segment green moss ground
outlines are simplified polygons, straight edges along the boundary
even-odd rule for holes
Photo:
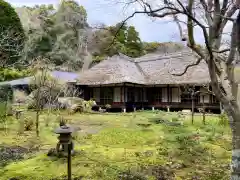
[[[229,165],[231,153],[231,135],[229,127],[218,126],[219,118],[214,116],[208,116],[206,125],[202,124],[201,116],[195,116],[194,126],[191,124],[190,117],[185,118],[183,126],[171,126],[163,124],[156,124],[150,120],[162,118],[170,120],[178,115],[174,113],[144,111],[140,112],[123,114],[77,114],[70,116],[63,112],[62,115],[69,120],[69,123],[81,128],[82,130],[74,134],[75,149],[79,152],[72,158],[72,169],[73,177],[83,177],[83,179],[104,180],[113,180],[122,179],[118,176],[124,172],[128,172],[134,175],[138,175],[146,179],[157,179],[156,173],[153,167],[164,168],[168,171],[173,171],[174,175],[173,179],[182,180],[197,178],[205,180],[223,180],[228,179],[229,173]],[[13,177],[17,177],[21,180],[48,180],[61,177],[66,176],[67,168],[66,159],[59,159],[52,157],[46,155],[49,149],[55,147],[57,140],[57,136],[52,132],[58,125],[55,114],[51,114],[49,127],[45,127],[45,121],[47,116],[44,112],[41,116],[40,138],[36,138],[34,131],[26,132],[22,135],[18,135],[18,131],[19,125],[15,119],[9,121],[7,131],[0,131],[1,138],[0,143],[5,146],[11,146],[16,145],[28,148],[39,148],[31,153],[26,154],[24,159],[20,161],[9,161],[7,165],[3,166],[0,171],[0,180],[7,180]],[[146,128],[136,125],[140,123],[144,124],[151,122],[150,126]],[[24,115],[34,119],[34,113],[29,112]]]

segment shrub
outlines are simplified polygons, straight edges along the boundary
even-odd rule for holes
[[[197,142],[194,137],[194,135],[180,135],[176,137],[176,139],[180,146],[180,149],[185,149],[185,148],[193,146],[197,144]]]
[[[84,111],[87,112],[91,111],[93,106],[97,105],[95,104],[97,103],[93,100],[88,100],[90,101],[84,101]]]
[[[25,131],[29,131],[33,130],[34,124],[34,120],[33,122],[32,118],[28,117],[25,117],[24,120],[24,129]]]
[[[5,117],[7,114],[7,102],[6,101],[4,102],[0,102],[0,117]]]
[[[69,110],[69,113],[72,114],[77,113],[75,112],[80,112],[80,113],[84,111],[84,109],[83,105],[79,104],[74,104],[74,106],[73,104]]]
[[[57,119],[58,124],[59,122],[59,126],[63,126],[67,124],[67,120],[62,117],[63,116],[58,116]]]
[[[21,70],[13,68],[0,68],[0,81],[8,81],[20,78],[26,77],[30,75],[30,71],[28,70]]]
[[[178,117],[173,117],[172,120],[172,122],[176,122],[179,121]]]
[[[13,102],[16,103],[25,103],[26,102],[28,97],[27,98],[27,94],[23,91],[19,90],[14,90],[13,93]]]
[[[8,101],[12,101],[13,97],[13,90],[10,84],[5,84],[7,85],[1,85],[0,88],[0,102]]]
[[[227,113],[223,113],[219,115],[220,120],[219,120],[218,124],[221,126],[225,126],[224,127],[228,126],[228,118],[226,114]]]

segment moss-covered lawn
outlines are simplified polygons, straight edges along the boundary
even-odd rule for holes
[[[77,179],[107,180],[128,179],[164,179],[169,180],[173,179],[182,180],[194,179],[213,180],[224,180],[228,179],[229,173],[229,165],[231,153],[231,135],[229,127],[219,125],[219,118],[215,116],[208,116],[206,125],[202,124],[201,116],[195,116],[194,125],[191,125],[190,117],[186,117],[182,126],[172,126],[164,124],[156,124],[155,121],[162,118],[171,120],[172,118],[176,119],[177,114],[157,111],[153,112],[149,111],[123,114],[77,114],[70,116],[63,112],[62,115],[73,125],[82,129],[79,132],[74,134],[76,154],[72,159],[72,169],[73,177]],[[36,138],[34,129],[18,136],[19,125],[15,119],[9,120],[7,127],[7,131],[0,130],[0,143],[3,148],[14,148],[19,146],[24,149],[19,153],[13,152],[15,159],[10,157],[1,164],[0,175],[0,179],[7,180],[14,177],[23,180],[41,180],[60,179],[66,176],[67,168],[66,159],[59,159],[55,157],[49,157],[46,155],[49,149],[55,147],[57,142],[57,136],[52,132],[58,125],[55,114],[51,114],[49,118],[44,112],[41,116],[40,138]],[[34,118],[34,113],[27,112],[24,116],[28,116]],[[50,121],[48,128],[45,124],[47,117]],[[150,124],[145,126],[140,124]],[[16,157],[18,153],[19,158]]]

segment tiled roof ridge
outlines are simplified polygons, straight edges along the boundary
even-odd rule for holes
[[[194,55],[194,52],[188,51],[182,51],[180,52],[176,52],[164,54],[160,54],[156,53],[150,54],[153,56],[148,56],[136,58],[135,57],[134,62],[138,63],[152,61],[160,60],[164,60],[172,58],[181,57],[183,55]]]
[[[172,58],[181,57],[183,55],[193,55],[194,53],[188,50],[189,51],[184,50],[186,51],[179,51],[171,53],[163,54],[154,53],[151,55],[156,55],[152,57],[148,57],[142,58],[143,57],[136,58],[132,58],[128,56],[121,53],[118,54],[120,55],[114,55],[119,57],[117,58],[120,59],[121,59],[129,61],[135,64],[136,67],[144,77],[147,82],[149,77],[145,72],[144,72],[142,68],[139,64],[139,63],[144,62],[154,61],[159,60],[164,60]],[[138,61],[140,59],[145,59],[147,60],[142,60]]]

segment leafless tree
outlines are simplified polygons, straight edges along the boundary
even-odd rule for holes
[[[51,76],[51,71],[54,69],[48,64],[50,64],[48,59],[39,57],[35,60],[34,61],[33,71],[34,73],[31,84],[33,90],[31,95],[30,96],[31,99],[30,104],[35,111],[36,113],[36,119],[35,123],[36,127],[36,135],[39,136],[39,117],[43,108],[47,108],[48,115],[46,120],[45,125],[48,126],[50,114],[54,111],[58,113],[60,113],[60,109],[63,108],[59,102],[59,98],[62,97],[75,97],[79,96],[82,92],[77,89],[73,87],[67,82],[59,78]]]
[[[33,108],[35,110],[36,114],[36,119],[35,123],[36,127],[36,132],[37,138],[39,135],[39,118],[41,111],[47,103],[51,103],[55,101],[55,97],[59,94],[58,89],[62,89],[59,87],[61,87],[59,83],[56,79],[52,78],[49,72],[51,71],[51,66],[49,66],[49,60],[45,58],[38,57],[35,61],[34,59],[34,64],[32,68],[34,73],[32,80],[29,84],[33,87],[31,89],[33,90],[31,94],[30,93],[30,98],[29,107]],[[54,94],[54,97],[51,96]]]
[[[47,103],[46,101],[47,109],[47,116],[45,124],[47,127],[49,124],[50,118],[50,114],[54,111],[57,116],[60,116],[60,113],[63,108],[66,108],[65,104],[63,104],[60,102],[60,98],[77,97],[79,97],[82,93],[83,92],[75,87],[75,86],[68,83],[59,78],[54,77],[45,85],[47,85],[48,93],[44,94],[47,98]]]
[[[228,116],[232,130],[232,143],[233,147],[232,154],[232,169],[231,180],[240,180],[240,105],[237,101],[238,84],[235,79],[234,71],[239,60],[240,46],[240,13],[239,9],[240,5],[240,0],[231,1],[231,0],[172,0],[129,0],[127,5],[135,5],[137,10],[135,11],[122,22],[122,25],[131,18],[138,14],[144,14],[153,18],[165,18],[169,17],[173,19],[173,21],[177,23],[181,38],[183,41],[187,41],[187,46],[191,48],[199,57],[198,61],[185,67],[185,71],[178,76],[182,76],[188,69],[190,67],[198,65],[201,61],[205,61],[208,67],[211,81],[210,84],[214,93],[223,106]],[[205,42],[204,47],[198,46],[198,45],[194,37],[194,32],[198,29],[202,33]],[[227,26],[230,27],[230,46],[228,47],[223,44],[224,40],[224,31]],[[187,30],[186,35],[184,32],[184,25]],[[183,18],[184,23],[180,22]]]

